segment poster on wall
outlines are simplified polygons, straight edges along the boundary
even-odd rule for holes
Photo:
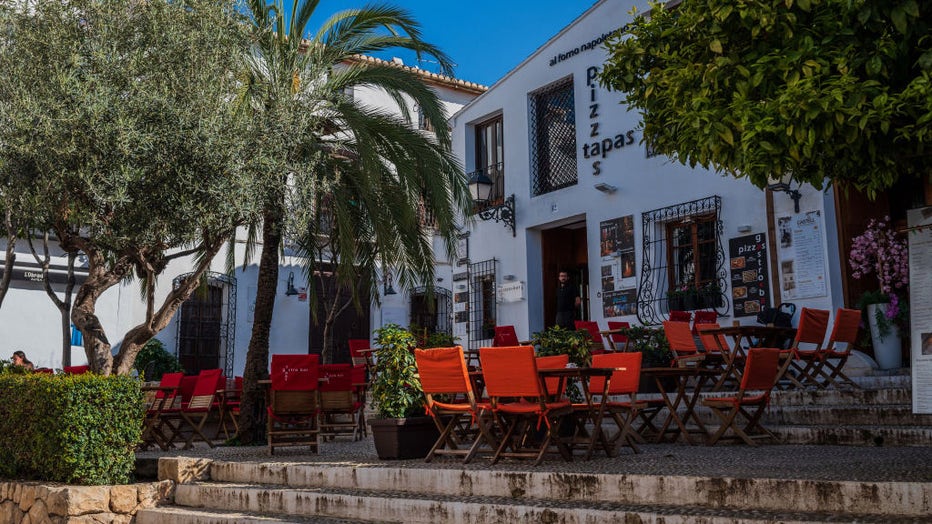
[[[603,307],[603,317],[614,317],[635,315],[637,308],[637,293],[635,288],[602,293]]]
[[[600,223],[600,255],[605,262],[612,261],[611,275],[614,279],[613,287],[608,288],[604,279],[608,277],[606,273],[606,265],[602,265],[603,291],[613,291],[632,284],[622,282],[622,279],[634,278],[636,274],[636,264],[634,242],[634,215],[629,215]]]
[[[908,210],[907,216],[910,232],[907,236],[909,244],[909,272],[911,349],[912,391],[912,412],[918,414],[932,414],[932,303],[929,299],[932,295],[932,207]]]
[[[613,269],[613,265],[602,265],[601,268],[601,291],[606,292],[615,291],[615,281],[616,283],[615,275]]]
[[[770,281],[768,277],[766,236],[763,232],[730,239],[729,244],[730,274],[735,317],[755,316],[760,312],[762,307],[770,305]]]
[[[467,265],[469,261],[469,233],[458,235],[456,247],[456,265],[459,266]]]
[[[827,292],[822,217],[820,210],[807,211],[809,212],[777,217],[777,248],[779,265],[781,294],[784,301],[826,296]]]
[[[619,236],[617,220],[601,221],[600,224],[600,257],[612,257],[617,249],[616,246],[619,241]]]

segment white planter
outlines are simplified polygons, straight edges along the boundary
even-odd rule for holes
[[[885,336],[881,337],[877,324],[876,317],[878,308],[884,314],[889,304],[884,303],[882,304],[872,304],[867,306],[867,312],[868,322],[870,329],[875,358],[878,364],[881,369],[893,369],[902,367],[901,340],[897,325],[891,326],[889,331]]]

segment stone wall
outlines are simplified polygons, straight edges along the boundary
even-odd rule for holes
[[[0,481],[0,524],[27,524],[130,523],[138,510],[173,502],[175,482],[165,480],[159,482],[109,486],[74,486],[33,482]]]

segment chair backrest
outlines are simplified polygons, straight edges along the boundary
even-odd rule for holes
[[[589,335],[593,343],[600,345],[602,344],[602,336],[597,322],[593,321],[575,320],[574,323],[575,330],[585,330]]]
[[[690,322],[692,319],[692,313],[686,311],[674,310],[669,311],[669,320],[676,322]]]
[[[351,358],[358,358],[360,357],[365,358],[365,354],[361,353],[360,354],[361,350],[369,349],[372,345],[368,339],[348,339],[348,345]]]
[[[512,346],[510,347],[486,347],[480,348],[480,361],[487,393],[491,397],[542,397],[541,385],[537,372],[533,346]]]
[[[615,368],[611,376],[608,394],[613,395],[619,395],[636,393],[639,388],[641,367],[643,354],[639,352],[619,352],[598,355],[594,355],[592,359],[592,368]],[[604,389],[605,377],[592,376],[589,383],[589,391],[593,394],[601,394]]]
[[[664,321],[663,324],[664,333],[670,345],[671,350],[678,354],[692,354],[698,351],[688,322],[676,321]]]
[[[210,406],[214,399],[218,388],[222,388],[225,381],[222,369],[204,369],[198,374],[190,400],[188,402],[187,409],[204,409]]]
[[[462,347],[457,347],[426,349],[415,349],[415,358],[423,390],[427,395],[440,394],[455,394],[472,392],[472,387],[469,378]]]
[[[179,390],[179,395],[182,401],[183,402],[187,402],[192,398],[198,379],[198,375],[185,375],[181,380]]]
[[[821,348],[827,330],[830,311],[826,310],[808,308],[804,307],[800,313],[800,318],[795,339],[793,343],[793,347],[797,347],[802,343],[814,344],[817,349]]]
[[[718,313],[715,311],[699,310],[701,311],[695,311],[693,317],[693,333],[698,335],[698,326],[704,324],[717,324],[718,318]]]
[[[494,330],[493,347],[511,347],[520,345],[515,329],[513,325],[505,325],[503,326],[495,326]]]
[[[566,353],[561,355],[543,356],[535,357],[536,365],[538,370],[553,369],[565,369],[569,362],[569,357]],[[565,381],[563,381],[563,388],[560,388],[561,382],[560,377],[550,377],[544,379],[545,384],[547,389],[547,393],[551,395],[562,396],[565,391]]]
[[[271,364],[271,390],[276,391],[313,391],[318,389],[319,365],[319,355],[303,354],[273,354]]]
[[[780,349],[774,348],[752,348],[749,349],[744,371],[742,378],[740,387],[742,391],[749,390],[757,390],[770,391],[773,387],[776,381],[779,370]]]
[[[88,373],[90,370],[90,365],[84,365],[80,366],[65,366],[62,371],[66,374],[76,375]]]
[[[170,398],[174,398],[177,394],[184,376],[184,372],[176,372],[174,373],[164,373],[158,385],[162,388],[177,388],[172,390],[164,389],[160,389],[157,393],[156,398],[163,398],[167,393]]]
[[[861,311],[852,309],[840,308],[836,312],[833,328],[829,338],[827,349],[835,349],[835,344],[839,342],[847,343],[849,349],[856,343],[861,320]]]
[[[700,340],[706,352],[715,353],[720,353],[724,349],[729,352],[730,346],[726,337],[722,334],[714,334],[706,333],[708,330],[721,328],[718,323],[701,323],[693,325],[697,330]]]
[[[609,330],[615,330],[617,329],[630,328],[630,322],[615,321],[608,321],[607,325]],[[613,334],[609,337],[614,344],[627,344],[628,340],[627,336],[623,334]]]
[[[321,380],[318,387],[321,392],[348,391],[353,391],[352,381],[352,366],[349,364],[327,364],[318,366],[318,375]]]

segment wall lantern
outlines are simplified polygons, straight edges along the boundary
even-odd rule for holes
[[[468,181],[469,189],[480,219],[488,221],[502,222],[506,227],[512,229],[513,238],[516,234],[515,219],[515,198],[513,194],[506,198],[502,204],[496,205],[490,205],[490,200],[493,188],[493,181],[480,170],[472,173]]]
[[[383,275],[383,295],[388,296],[397,294],[393,287],[393,277],[390,271],[385,271]]]
[[[767,189],[776,192],[785,192],[794,201],[794,212],[799,214],[800,210],[799,202],[801,197],[800,192],[796,189],[791,189],[790,183],[792,182],[792,173],[786,173],[779,179],[768,178],[768,184]]]
[[[285,296],[295,296],[299,294],[298,290],[294,286],[294,275],[293,271],[288,273],[290,274],[287,278]]]

